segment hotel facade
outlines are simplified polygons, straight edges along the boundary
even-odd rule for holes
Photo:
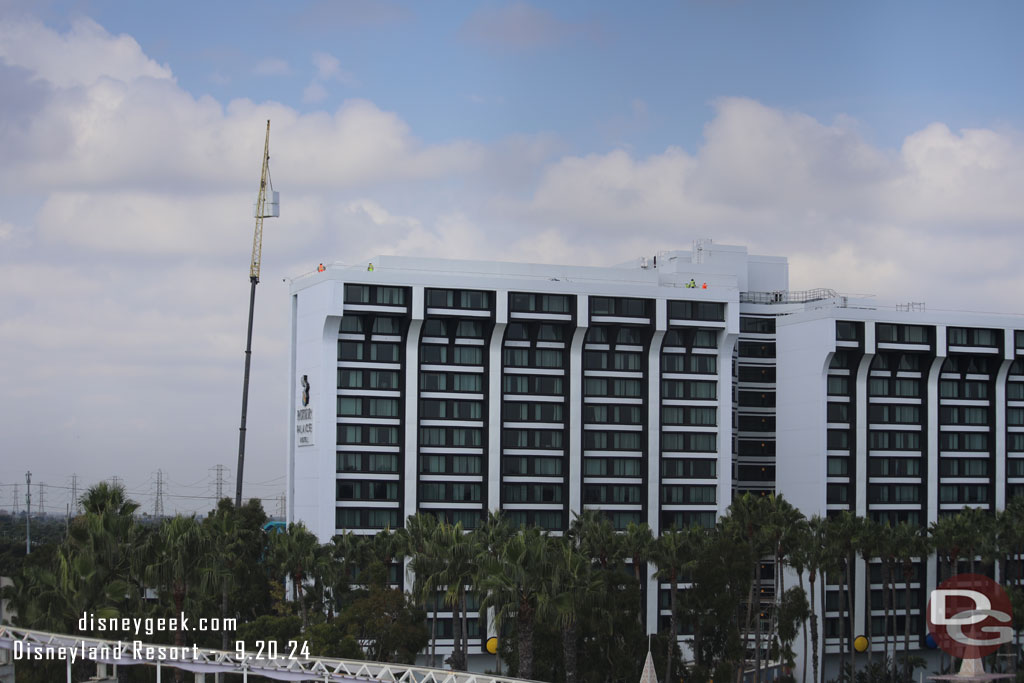
[[[786,258],[750,255],[745,248],[701,241],[688,251],[663,252],[610,268],[428,259],[381,256],[358,266],[335,265],[292,281],[288,520],[303,521],[323,542],[344,531],[367,534],[401,526],[412,513],[429,512],[472,529],[492,510],[500,510],[515,523],[532,524],[559,533],[584,509],[602,510],[620,530],[632,522],[646,522],[656,534],[670,526],[711,525],[742,492],[781,493],[808,516],[845,509],[880,519],[907,519],[925,524],[964,505],[999,508],[1024,486],[1024,318],[879,310],[827,290],[789,291]],[[647,629],[653,633],[668,615],[653,577],[647,595]],[[859,599],[868,600],[869,567],[858,571]]]

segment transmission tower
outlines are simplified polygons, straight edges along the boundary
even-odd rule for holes
[[[78,474],[73,474],[71,478],[72,479],[71,486],[71,506],[76,517],[80,512],[80,503],[78,499]]]
[[[158,469],[156,483],[156,492],[154,508],[154,517],[161,518],[164,516],[164,503],[163,499],[164,493],[164,483],[162,469]]]
[[[226,466],[219,464],[211,468],[215,475],[215,495],[218,502],[224,497],[224,492],[225,474],[227,470]]]
[[[109,480],[112,487],[117,487],[122,486],[122,480],[118,475],[114,475]]]
[[[38,515],[41,516],[44,514],[44,509],[45,505],[44,501],[45,497],[45,484],[41,481],[38,486],[39,486],[39,492]]]
[[[283,518],[286,516],[286,497],[283,492],[278,498],[278,515]]]
[[[26,554],[30,554],[31,548],[30,521],[31,513],[31,472],[27,470],[26,475]]]
[[[19,485],[15,482],[13,489],[13,493],[12,512],[16,515],[19,511]]]

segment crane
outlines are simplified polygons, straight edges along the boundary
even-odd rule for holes
[[[245,444],[248,394],[250,371],[255,294],[260,275],[263,225],[264,218],[279,216],[279,193],[273,190],[269,169],[269,146],[270,120],[267,120],[266,137],[262,160],[261,179],[255,209],[256,224],[254,233],[250,271],[250,295],[244,373],[236,483],[235,505],[240,508],[242,501],[242,490]],[[268,203],[268,185],[271,190]]]

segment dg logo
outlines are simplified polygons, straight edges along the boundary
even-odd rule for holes
[[[990,578],[975,574],[959,574],[943,582],[931,593],[928,605],[928,627],[938,646],[951,656],[963,659],[980,659],[996,651],[1002,644],[1011,642],[1013,637],[1011,600],[1005,590]]]

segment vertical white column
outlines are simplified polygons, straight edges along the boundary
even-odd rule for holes
[[[857,368],[855,379],[855,402],[854,408],[855,432],[855,477],[851,477],[850,481],[855,487],[855,502],[853,512],[859,516],[867,516],[867,497],[868,405],[868,381],[870,370],[876,351],[875,322],[865,320],[864,354]],[[854,624],[855,633],[848,635],[853,638],[866,632],[866,616],[864,606],[870,604],[867,595],[869,585],[867,579],[868,568],[866,563],[858,558],[856,562],[854,581]]]
[[[289,418],[287,423],[288,435],[288,450],[286,470],[286,522],[290,524],[295,521],[295,465],[296,445],[295,441],[296,397],[297,378],[296,371],[298,294],[291,294],[291,326],[288,394],[289,398]]]
[[[663,299],[655,299],[655,329],[650,343],[648,363],[648,380],[647,415],[648,440],[647,457],[648,461],[647,480],[647,521],[655,538],[660,534],[660,509],[661,417],[661,374],[660,365],[662,344],[667,328],[667,302]],[[658,603],[658,582],[654,577],[655,568],[652,563],[648,563],[647,571],[648,579],[646,599],[646,624],[648,633],[657,633]]]
[[[928,373],[926,392],[927,400],[926,406],[928,430],[926,436],[927,478],[927,506],[925,527],[938,520],[939,507],[938,494],[939,470],[939,413],[940,393],[939,389],[941,370],[947,355],[947,344],[946,325],[935,325],[936,341],[936,353]]]
[[[582,510],[582,423],[583,389],[582,351],[589,322],[589,297],[580,293],[577,297],[576,330],[571,341],[569,363],[569,450],[569,468],[565,474],[569,487],[569,501],[570,523],[574,514],[579,514]]]
[[[662,343],[667,329],[667,301],[658,298],[655,302],[655,328],[650,345],[648,363],[648,386],[647,409],[648,436],[647,511],[647,522],[655,536],[660,535],[660,502],[661,422],[660,360]]]
[[[488,432],[487,467],[488,475],[486,508],[496,512],[500,507],[501,458],[501,407],[503,370],[502,353],[503,338],[508,321],[508,291],[500,290],[495,293],[495,323],[490,341],[488,357],[488,414],[487,418]]]
[[[406,339],[404,396],[404,499],[403,520],[417,512],[418,460],[418,406],[419,384],[418,351],[420,334],[424,318],[424,287],[415,285],[412,289],[412,299],[410,303],[410,323]]]
[[[995,505],[994,509],[998,511],[1006,509],[1006,454],[1007,450],[1006,437],[1007,430],[1006,411],[1006,382],[1010,367],[1015,357],[1015,342],[1013,329],[1004,329],[1003,359],[996,376],[994,398],[994,407],[995,423],[993,427],[995,440],[995,469],[994,473]],[[1001,576],[996,578],[1001,581]]]
[[[732,444],[733,406],[732,364],[734,348],[738,341],[739,321],[738,314],[734,315],[730,312],[727,318],[727,328],[723,330],[718,342],[716,363],[718,364],[717,379],[718,383],[717,400],[717,474],[718,484],[716,488],[717,510],[716,517],[724,516],[732,501],[732,484],[733,462]],[[738,304],[727,303],[727,308],[738,307]]]

